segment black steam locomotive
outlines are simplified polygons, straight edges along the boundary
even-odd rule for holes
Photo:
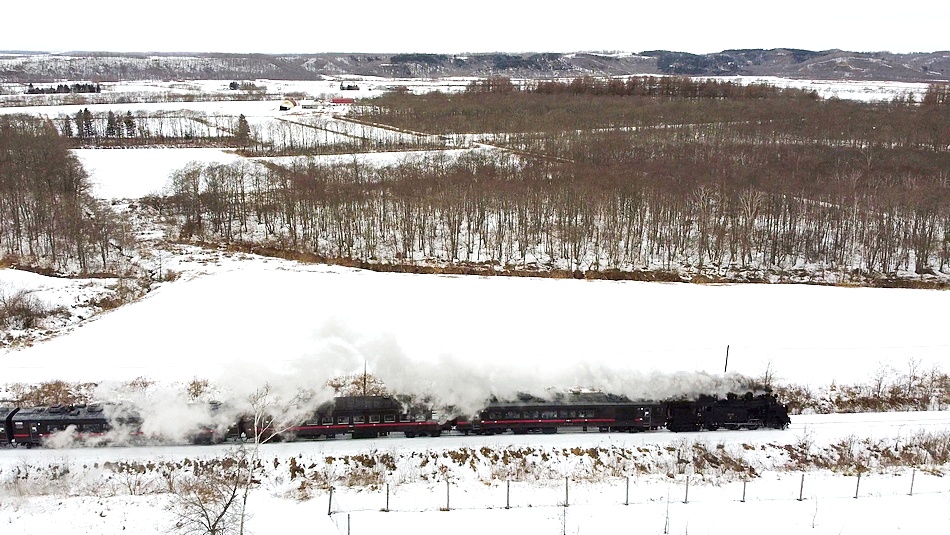
[[[659,402],[631,400],[623,396],[601,393],[569,393],[545,399],[524,395],[512,401],[493,399],[471,419],[456,419],[439,423],[430,410],[417,407],[406,408],[402,402],[390,396],[363,396],[341,397],[323,405],[308,419],[288,428],[272,429],[266,424],[256,431],[278,440],[331,438],[348,435],[354,438],[373,438],[399,432],[407,437],[426,436],[436,437],[450,431],[462,434],[490,435],[511,432],[515,434],[539,433],[551,434],[568,429],[583,431],[618,432],[654,431],[664,427],[673,432],[727,429],[787,428],[790,422],[786,408],[769,393],[761,394],[729,395],[724,398],[704,396],[692,401],[676,400]],[[0,409],[3,424],[0,433],[0,444],[30,447],[43,444],[57,433],[68,431],[78,440],[107,439],[109,434],[121,427],[126,437],[139,435],[141,420],[134,411],[120,406],[96,405]],[[194,443],[213,443],[229,439],[246,440],[255,434],[253,419],[243,416],[223,431],[211,422],[194,431],[190,441]],[[210,414],[220,409],[218,405],[213,405]]]

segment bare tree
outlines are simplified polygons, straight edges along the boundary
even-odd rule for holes
[[[226,535],[243,533],[246,502],[246,491],[255,468],[249,456],[250,450],[244,447],[234,449],[232,454],[224,458],[210,461],[195,461],[190,464],[191,472],[187,477],[183,477],[172,483],[174,496],[170,508],[176,517],[176,530],[183,535]]]

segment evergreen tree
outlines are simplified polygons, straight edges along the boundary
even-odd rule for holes
[[[73,138],[72,120],[68,116],[64,116],[62,122],[62,136],[68,138]]]
[[[88,138],[96,137],[96,133],[92,121],[92,114],[88,108],[84,108],[82,112],[82,128],[84,132],[84,136]]]
[[[134,137],[135,133],[135,120],[132,115],[131,111],[127,111],[123,121],[125,129],[126,137]]]
[[[115,115],[111,110],[108,112],[106,129],[105,133],[106,137],[118,137],[121,133],[121,129],[119,128],[117,120]]]
[[[250,128],[245,116],[240,113],[235,135],[235,139],[240,146],[244,147],[248,144],[250,137]]]
[[[82,110],[81,110],[76,113],[75,118],[77,136],[81,139],[85,138],[86,131],[84,127],[84,114]]]

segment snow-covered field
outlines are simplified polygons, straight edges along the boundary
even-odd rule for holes
[[[756,377],[770,367],[780,381],[814,385],[865,381],[880,367],[947,366],[950,348],[947,326],[950,294],[938,291],[775,285],[690,285],[630,282],[387,274],[166,245],[140,261],[180,274],[175,281],[161,283],[143,299],[91,318],[89,302],[110,292],[115,280],[68,280],[0,269],[0,290],[35,289],[38,300],[63,310],[30,347],[0,348],[0,384],[56,380],[101,382],[102,391],[142,376],[172,390],[193,379],[208,379],[221,395],[236,395],[262,383],[316,386],[334,375],[362,372],[364,365],[394,390],[425,394],[472,409],[490,393],[582,386],[643,397],[728,385],[739,374]],[[869,458],[880,440],[898,449],[919,432],[949,432],[947,413],[796,416],[789,431],[562,435],[359,440],[264,445],[265,477],[250,500],[252,532],[370,533],[446,529],[461,533],[737,533],[944,533],[950,525],[950,487],[940,466],[921,471],[878,468],[863,475],[857,500],[855,473],[823,471],[789,473],[787,446],[821,447],[854,437]],[[140,480],[105,469],[106,461],[170,461],[226,454],[226,447],[0,450],[0,524],[4,533],[167,533],[174,529],[168,495],[136,485],[157,485],[151,473]],[[104,198],[133,198],[162,190],[169,174],[191,160],[226,162],[236,157],[213,149],[78,150],[94,184],[94,192]],[[757,469],[742,503],[743,483],[738,478],[677,471],[676,452],[690,452],[694,441],[735,453]],[[326,459],[391,453],[398,468],[375,474],[375,486],[340,485],[356,466]],[[506,471],[482,452],[534,449],[522,466],[531,475],[511,482],[511,509],[506,509]],[[285,466],[293,456],[339,485],[329,517],[327,490],[291,480]],[[279,117],[275,102],[181,104],[202,109],[217,106],[264,121]],[[557,455],[572,448],[599,449],[622,470],[607,469],[582,455]],[[462,467],[442,454],[466,448],[479,451],[479,459]],[[53,116],[72,110],[63,108],[14,109]],[[384,512],[386,484],[391,490],[390,512]],[[152,228],[148,237],[160,243],[161,230]],[[730,374],[722,374],[728,344]],[[881,90],[877,87],[848,93],[865,95]],[[633,469],[635,457],[651,470]],[[564,508],[566,476],[570,495]]]

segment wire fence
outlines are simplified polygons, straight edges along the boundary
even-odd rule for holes
[[[787,509],[790,504],[797,504],[813,525],[818,520],[819,502],[834,502],[836,508],[847,501],[876,500],[901,496],[911,500],[916,496],[950,495],[950,484],[940,471],[913,470],[897,474],[872,474],[860,472],[845,475],[820,473],[781,474],[771,478],[755,478],[716,483],[697,477],[676,478],[669,481],[639,477],[611,478],[596,482],[573,481],[569,478],[556,482],[497,481],[489,485],[472,481],[445,481],[424,485],[383,485],[376,489],[330,488],[324,498],[325,511],[341,534],[351,535],[356,532],[352,517],[359,516],[363,522],[361,533],[370,533],[365,520],[371,514],[405,513],[503,511],[528,510],[545,513],[550,518],[552,511],[567,520],[569,508],[582,516],[600,508],[629,507],[662,524],[655,527],[663,533],[669,533],[671,517],[686,518],[692,505],[698,514],[704,507],[713,506],[718,510],[727,505],[738,514],[756,513],[756,509]]]

